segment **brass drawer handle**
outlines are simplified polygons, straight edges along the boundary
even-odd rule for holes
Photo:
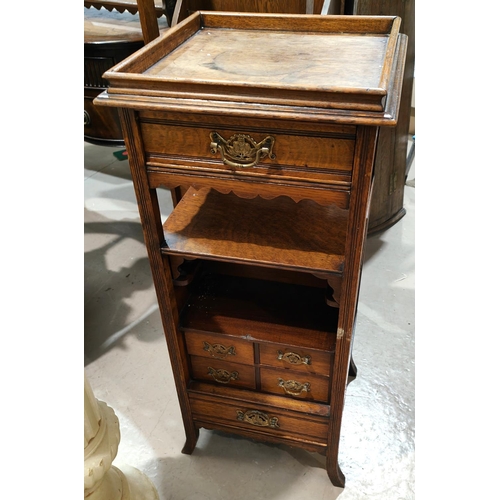
[[[258,143],[250,136],[245,134],[236,134],[225,140],[221,135],[214,131],[210,133],[211,144],[210,145],[211,153],[216,154],[219,150],[223,162],[229,166],[249,168],[254,166],[263,158],[267,156],[271,159],[277,158],[272,152],[275,140],[273,136],[268,136]]]
[[[290,395],[295,396],[300,396],[302,392],[310,392],[310,382],[302,383],[293,380],[289,380],[285,381],[278,377],[278,386],[283,388],[284,392]]]
[[[212,368],[213,367],[208,367],[208,374],[217,382],[221,383],[226,384],[233,380],[238,380],[239,374],[237,371],[229,372],[226,370],[221,369],[217,370]]]
[[[284,353],[278,349],[277,354],[278,352],[277,360],[284,360],[293,365],[305,364],[306,365],[311,365],[311,357],[308,355],[303,356],[303,357],[298,354],[293,352],[288,352]]]
[[[211,344],[205,341],[202,342],[204,346],[203,350],[210,353],[212,357],[219,359],[223,359],[230,355],[236,355],[235,348],[234,346],[226,347],[221,344]]]
[[[278,417],[269,417],[266,413],[255,410],[248,410],[244,412],[241,410],[237,410],[237,418],[239,421],[243,421],[255,426],[264,427],[279,428]]]

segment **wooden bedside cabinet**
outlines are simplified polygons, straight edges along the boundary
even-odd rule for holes
[[[357,375],[351,355],[373,176],[373,164],[379,127],[396,125],[407,39],[399,33],[399,17],[244,14],[199,11],[104,74],[111,87],[97,98],[95,104],[119,108],[150,262],[187,438],[183,453],[193,452],[200,428],[216,429],[263,441],[286,444],[325,454],[327,472],[333,484],[343,487],[345,480],[337,460],[346,384]],[[156,190],[183,188],[170,217],[161,221]]]

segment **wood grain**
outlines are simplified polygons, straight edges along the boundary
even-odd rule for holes
[[[411,100],[415,62],[415,0],[406,0],[402,2],[398,0],[356,0],[348,13],[356,15],[395,15],[402,18],[400,32],[408,37],[406,58],[400,102],[400,112],[396,128],[381,128],[379,135],[375,165],[376,175],[370,212],[369,233],[380,231],[390,227],[402,218],[406,212],[404,205],[404,194],[406,178],[406,163],[408,151],[408,139],[411,109]]]
[[[329,378],[288,370],[268,368],[260,368],[261,380],[261,391],[268,392],[281,395],[292,398],[305,400],[310,400],[327,403],[329,400]],[[302,391],[296,395],[290,395],[279,385],[280,379],[285,382],[292,381],[302,384],[309,384],[308,391]]]
[[[331,364],[331,353],[319,351],[315,349],[308,349],[300,348],[284,345],[269,343],[262,343],[260,346],[260,364],[280,368],[286,371],[291,370],[294,372],[301,373],[302,375],[309,374],[326,376],[330,376]],[[284,359],[279,357],[279,352],[286,354],[291,352],[303,358],[307,356],[310,360],[309,364],[291,364]]]
[[[326,453],[326,472],[334,485],[341,487],[346,483],[338,459],[346,385],[357,371],[351,357],[371,194],[374,186],[373,167],[379,126],[396,126],[401,93],[407,37],[399,34],[399,18],[393,17],[234,14],[203,12],[192,15],[106,74],[111,83],[110,91],[96,100],[100,104],[120,108],[143,228],[186,432],[185,453],[192,453],[201,427],[234,432],[242,436]],[[221,168],[221,160],[204,153],[202,137],[214,124],[226,131],[261,132],[272,130],[287,146],[278,159],[247,172]],[[192,338],[206,336],[244,349],[243,364],[221,359],[227,368],[241,367],[252,374],[245,388],[200,379],[212,360],[189,345]],[[272,61],[271,52],[264,49],[269,74],[256,64],[250,41],[259,46],[271,40],[283,58],[287,39],[293,48],[284,64],[285,74],[278,74],[279,61]],[[162,225],[156,191],[159,186],[189,188]],[[311,365],[287,368],[273,364],[278,349],[292,349],[311,356]],[[285,380],[314,383],[313,393],[296,396],[275,393],[278,373]],[[338,57],[339,76],[335,84],[330,83],[329,57]],[[302,54],[294,63],[302,38],[311,54],[312,66]],[[211,62],[193,53],[207,46],[215,52]],[[241,42],[232,54],[223,44],[233,36]],[[181,64],[175,78],[168,73],[168,60]],[[193,272],[189,277],[182,275],[183,260],[190,261]],[[324,55],[336,49],[349,49],[352,60],[344,54]],[[215,43],[196,43],[215,33]],[[241,60],[245,44],[250,56]],[[244,85],[238,78],[249,77]]]
[[[228,336],[216,335],[209,333],[204,333],[186,332],[185,335],[186,340],[187,352],[192,355],[204,357],[215,360],[220,359],[242,364],[254,365],[254,354],[253,343]],[[232,353],[223,357],[212,355],[210,350],[205,348],[205,343],[212,345],[222,345],[229,350],[232,348]]]
[[[279,344],[286,346],[308,348],[325,351],[333,351],[335,347],[335,334],[337,330],[338,310],[327,306],[324,299],[324,292],[320,289],[274,282],[266,282],[250,278],[239,278],[223,275],[213,275],[209,274],[200,279],[181,315],[180,328],[186,331],[217,333],[250,341]]]
[[[196,190],[191,187],[164,224],[166,247],[162,250],[166,253],[189,255],[245,263],[257,262],[262,265],[339,274],[343,269],[347,213],[333,206],[323,207],[309,200],[296,203],[285,197],[268,200],[257,198],[250,200],[241,199],[232,194],[224,195],[209,189]]]
[[[195,12],[200,10],[207,11],[259,12],[274,13],[307,14],[321,14],[324,8],[328,9],[329,1],[317,0],[216,0],[178,0],[173,15],[173,24],[176,24]]]
[[[273,149],[276,159],[263,158],[256,167],[275,169],[275,175],[287,175],[299,177],[303,174],[305,178],[318,174],[316,178],[333,178],[329,174],[335,170],[339,177],[351,172],[354,147],[354,138],[341,138],[316,135],[289,134],[263,129],[236,129],[223,126],[209,127],[205,123],[188,126],[184,123],[158,124],[142,122],[141,126],[145,140],[146,151],[152,158],[162,157],[171,164],[189,161],[215,168],[229,170],[236,170],[223,163],[219,153],[210,153],[210,132],[214,130],[227,140],[237,133],[245,133],[258,142],[270,135],[276,140]],[[255,171],[255,167],[245,169],[245,173]],[[349,181],[350,177],[344,177],[344,182]],[[204,159],[204,163],[199,162]]]
[[[267,394],[239,388],[221,387],[217,385],[196,381],[191,381],[188,387],[188,393],[190,397],[195,396],[199,398],[208,399],[212,396],[230,401],[248,405],[253,403],[263,408],[271,409],[277,407],[287,411],[294,411],[300,413],[304,413],[312,416],[321,418],[330,416],[330,406],[326,404],[304,400],[295,400],[281,396],[271,394]]]
[[[221,424],[229,425],[235,428],[243,428],[248,431],[276,435],[298,440],[302,437],[307,436],[325,441],[327,430],[327,420],[288,411],[284,412],[278,408],[270,409],[254,404],[248,404],[236,403],[222,399],[211,398],[209,400],[199,397],[191,397],[190,400],[193,410],[193,416],[195,420],[199,419],[210,422],[216,427]],[[271,418],[275,416],[278,420],[278,428],[266,427],[258,427],[238,419],[238,412],[246,412],[247,411],[256,410],[264,413]]]
[[[141,51],[104,75],[111,82],[109,93],[116,93],[124,86],[171,97],[216,98],[229,101],[245,101],[263,103],[290,102],[301,105],[338,109],[352,109],[382,112],[384,108],[395,50],[399,17],[359,17],[356,24],[347,16],[301,16],[261,14],[218,13],[193,14],[150,45],[147,51]],[[255,47],[258,57],[251,56],[250,47]],[[311,34],[311,21],[317,30]]]
[[[192,369],[192,375],[194,379],[208,381],[215,384],[223,384],[228,387],[244,387],[250,389],[256,389],[255,372],[255,367],[221,360],[214,360],[203,357],[191,356],[190,360]],[[235,374],[235,379],[232,379],[226,383],[217,381],[217,375],[215,378],[210,373],[219,370],[224,370],[231,374]]]
[[[342,34],[312,34],[275,31],[226,30],[204,29],[189,39],[169,55],[144,72],[145,76],[189,81],[214,82],[221,84],[263,86],[311,90],[320,88],[351,87],[378,88],[381,80],[381,70],[389,38],[385,36],[369,37],[361,35],[346,36]]]

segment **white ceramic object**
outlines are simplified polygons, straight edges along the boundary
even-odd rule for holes
[[[112,408],[105,403],[96,399],[85,375],[84,402],[84,499],[89,500],[159,500],[158,493],[148,477],[137,469],[126,465],[120,469],[111,465],[117,454],[120,437],[119,421]]]

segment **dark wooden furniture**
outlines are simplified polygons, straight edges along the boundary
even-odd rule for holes
[[[379,127],[396,126],[407,38],[399,33],[400,19],[393,17],[245,14],[198,11],[105,74],[111,87],[97,98],[96,104],[119,109],[148,252],[186,433],[185,454],[194,451],[200,428],[217,429],[268,442],[289,444],[325,454],[327,473],[334,484],[343,487],[345,479],[337,461],[346,383],[357,374],[351,355],[369,207],[375,149]],[[156,190],[182,186],[187,190],[167,220],[161,220]]]
[[[376,178],[372,195],[369,225],[369,233],[373,233],[390,227],[402,218],[406,212],[404,205],[404,191],[407,173],[408,142],[411,111],[411,101],[413,84],[415,60],[415,0],[342,0],[340,14],[352,15],[391,16],[397,16],[401,18],[401,32],[407,35],[408,43],[401,98],[400,112],[397,126],[393,128],[384,128],[380,130],[375,163]]]
[[[117,110],[94,107],[93,99],[108,87],[108,83],[102,76],[104,72],[145,45],[144,40],[149,41],[157,37],[160,31],[167,29],[170,23],[175,3],[170,0],[84,0],[84,140],[91,143],[102,145],[119,146],[124,144],[123,136]]]
[[[338,13],[339,5],[340,0],[232,0],[177,0],[173,14],[172,26],[176,24],[195,12],[203,10],[208,11],[224,11],[254,13],[276,13],[299,14],[331,14]]]

